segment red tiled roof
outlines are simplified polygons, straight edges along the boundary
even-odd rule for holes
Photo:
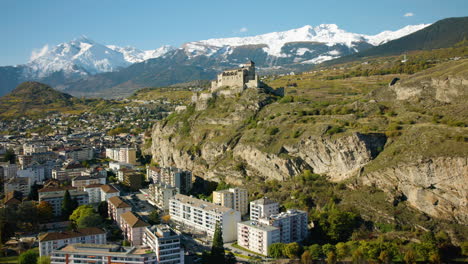
[[[110,198],[109,197],[108,202],[115,206],[117,208],[126,208],[131,207],[131,206],[124,202],[120,197],[116,196]]]
[[[130,211],[129,211],[122,214],[121,213],[121,218],[130,226],[133,228],[149,226],[150,225],[139,218],[134,214]]]

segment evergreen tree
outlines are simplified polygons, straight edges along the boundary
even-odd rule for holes
[[[21,264],[36,264],[39,256],[39,253],[37,249],[31,249],[21,254],[18,259],[18,263]]]
[[[211,251],[211,256],[210,258],[212,263],[224,263],[225,260],[224,243],[223,244],[222,230],[220,225],[218,221],[215,228],[215,229],[212,246]]]
[[[64,219],[68,219],[69,217],[73,212],[76,207],[75,208],[75,203],[72,199],[70,194],[68,190],[66,190],[64,196],[62,204],[61,212],[62,210],[62,216]]]
[[[104,219],[108,218],[108,205],[106,201],[103,201],[99,203],[98,208],[98,212],[100,216]]]

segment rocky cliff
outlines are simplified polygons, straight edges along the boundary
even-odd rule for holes
[[[394,86],[385,86],[367,95],[368,104],[353,114],[331,115],[334,106],[324,106],[320,113],[310,117],[299,114],[309,107],[308,103],[296,102],[283,103],[283,99],[257,91],[247,91],[228,98],[221,96],[203,102],[203,107],[189,106],[185,112],[171,116],[166,121],[154,125],[152,139],[153,158],[162,166],[175,166],[191,170],[197,176],[216,181],[220,180],[241,185],[247,177],[282,180],[296,176],[306,169],[328,177],[332,181],[344,181],[356,188],[363,185],[371,185],[383,189],[394,201],[405,201],[428,215],[467,224],[468,220],[467,202],[468,156],[467,129],[461,118],[462,125],[451,125],[444,121],[459,116],[463,117],[467,115],[462,102],[467,90],[467,79],[464,71],[452,75],[453,71],[433,76],[437,69],[432,69],[424,74],[417,75]],[[374,109],[373,105],[397,112],[396,116],[376,114],[364,116],[367,109]],[[436,122],[432,121],[433,111],[441,111],[445,116]],[[369,132],[368,126],[385,126]],[[354,103],[349,106],[363,105]]]

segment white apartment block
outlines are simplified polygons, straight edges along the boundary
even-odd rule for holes
[[[49,146],[45,145],[38,144],[34,143],[27,143],[23,144],[23,151],[24,155],[30,155],[34,153],[39,153],[46,152],[50,151],[50,150]]]
[[[178,194],[169,200],[169,212],[171,219],[175,221],[191,227],[198,230],[206,232],[208,236],[213,237],[217,223],[219,223],[222,230],[224,242],[229,242],[237,240],[237,223],[240,222],[241,218],[240,212],[233,210],[233,209],[218,205],[181,194]]]
[[[89,203],[98,203],[103,201],[107,201],[112,197],[116,196],[120,196],[120,192],[112,186],[111,185],[101,184],[91,184],[89,185],[84,187],[84,191],[88,193],[89,195]]]
[[[280,242],[285,243],[299,242],[306,238],[308,234],[308,214],[306,211],[291,209],[281,213],[268,216],[270,217],[259,219],[259,223],[277,227],[280,229]]]
[[[8,193],[13,191],[17,191],[22,193],[25,198],[29,193],[31,189],[31,185],[30,178],[26,177],[21,178],[19,177],[17,178],[9,178],[4,184],[4,193]]]
[[[94,157],[94,152],[92,148],[78,148],[80,149],[65,150],[59,151],[59,155],[66,159],[70,159],[78,161],[92,160]]]
[[[123,148],[107,148],[106,151],[106,157],[114,160],[119,162],[133,164],[131,165],[136,165],[136,150],[137,149],[133,148],[121,147]]]
[[[106,232],[103,230],[95,227],[86,228],[78,229],[75,231],[70,231],[50,232],[38,235],[39,241],[39,250],[40,256],[46,256],[50,255],[52,251],[56,249],[65,245],[75,243],[98,244],[106,244]]]
[[[64,199],[65,191],[59,191],[55,192],[43,193],[39,192],[39,201],[43,201],[48,202],[51,206],[53,210],[54,216],[60,216],[62,213],[62,204]],[[76,200],[78,204],[78,206],[83,205],[89,204],[89,195],[87,192],[83,191],[73,190],[69,190],[70,195],[72,199]]]
[[[110,163],[109,161],[109,169],[115,172],[116,172],[123,168],[132,169],[133,169],[134,166],[132,164],[119,162],[115,162],[111,161]]]
[[[169,208],[169,200],[177,194],[178,192],[177,188],[172,186],[161,183],[156,183],[154,184],[150,184],[148,190],[147,199],[149,203],[163,210],[168,210]]]
[[[248,190],[241,188],[231,188],[226,190],[216,191],[213,192],[213,203],[234,209],[234,210],[238,211],[243,215],[248,214]]]
[[[42,166],[38,165],[34,165],[27,168],[16,171],[17,177],[25,177],[30,178],[30,184],[32,185],[35,183],[42,183],[45,179],[45,168]]]
[[[151,248],[155,252],[156,252],[158,263],[165,264],[179,264],[184,263],[184,251],[180,245],[180,236],[176,233],[167,225],[157,225],[146,228],[143,237],[143,245]]]
[[[265,256],[269,256],[268,248],[271,244],[280,242],[280,230],[278,227],[261,224],[256,221],[249,220],[244,222],[238,223],[238,234],[237,241],[238,245],[245,248]]]
[[[279,212],[279,203],[276,202],[265,197],[260,199],[250,202],[250,220],[254,220],[256,221],[260,219],[261,218],[266,218],[270,216],[271,215],[280,213]]]
[[[63,246],[53,251],[51,255],[51,264],[74,264],[78,263],[83,264],[124,264],[158,264],[155,251],[153,252],[147,248],[125,247],[109,244],[109,245],[75,244],[68,244],[70,245]]]

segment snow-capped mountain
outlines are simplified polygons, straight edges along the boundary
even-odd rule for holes
[[[233,50],[225,47],[231,47],[251,45],[266,45],[263,49],[269,56],[284,57],[289,56],[282,51],[285,45],[289,43],[302,42],[314,42],[323,43],[329,46],[341,44],[353,49],[359,42],[366,42],[372,45],[376,46],[412,33],[430,25],[424,24],[411,26],[407,26],[397,31],[385,31],[376,35],[367,35],[347,32],[334,24],[322,24],[315,27],[309,25],[296,29],[280,32],[276,32],[260,35],[248,37],[223,38],[219,39],[211,39],[185,43],[182,48],[190,55],[193,56],[205,55],[210,56],[222,49],[229,53]],[[336,56],[337,54],[331,54]]]
[[[407,26],[397,31],[387,31],[374,35],[370,35],[348,32],[333,24],[323,24],[318,26],[307,25],[300,28],[279,32],[275,32],[254,36],[212,39],[189,42],[178,48],[165,46],[152,50],[143,50],[133,47],[124,47],[100,44],[86,37],[82,37],[52,47],[46,46],[33,52],[29,62],[24,65],[0,67],[0,86],[6,86],[5,90],[11,90],[17,84],[23,81],[31,80],[44,82],[58,89],[81,95],[83,91],[89,92],[93,90],[106,89],[116,86],[122,87],[131,86],[135,88],[166,85],[197,79],[209,79],[214,77],[215,73],[227,68],[236,67],[249,59],[255,62],[260,73],[277,73],[307,70],[314,64],[363,51],[422,29],[428,25]],[[122,79],[131,81],[121,83]],[[99,73],[110,73],[104,75]],[[0,91],[0,95],[5,93]]]
[[[69,77],[85,76],[105,72],[110,72],[130,66],[131,64],[141,62],[145,60],[158,57],[165,54],[173,48],[169,46],[164,46],[155,50],[144,51],[131,47],[120,47],[113,45],[104,45],[96,42],[84,36],[66,43],[62,43],[50,49],[47,45],[38,52],[33,52],[29,63],[26,64],[27,68],[25,73],[28,77],[37,78],[44,78],[56,72],[62,72]]]

